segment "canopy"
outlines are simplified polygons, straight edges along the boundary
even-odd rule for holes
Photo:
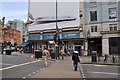
[[[25,46],[29,44],[29,42],[25,42],[21,44],[21,46]]]

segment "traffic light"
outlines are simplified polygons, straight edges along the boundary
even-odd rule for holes
[[[56,33],[53,37],[54,42],[56,43],[57,41],[57,35]]]

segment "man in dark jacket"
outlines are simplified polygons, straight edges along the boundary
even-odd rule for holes
[[[79,52],[78,51],[74,51],[72,57],[74,68],[75,72],[76,70],[77,72],[78,62],[80,62],[79,55],[78,57]]]

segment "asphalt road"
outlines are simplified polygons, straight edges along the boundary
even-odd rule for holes
[[[1,69],[0,67],[0,71],[2,71],[2,78],[28,78],[45,69],[44,62],[43,60],[34,60],[29,57],[20,56],[8,55],[0,55],[1,58],[2,56],[2,62],[0,62],[0,64],[2,67]],[[49,61],[48,67],[49,66],[55,61]]]
[[[118,72],[120,68],[120,66],[107,65],[103,65],[89,64],[80,64],[83,71],[83,77],[87,78],[85,79],[87,80],[89,78],[101,78],[105,79],[106,78],[110,78],[114,80],[116,78],[117,80],[119,75],[120,77],[120,73]],[[118,68],[119,68],[119,69],[118,70]]]

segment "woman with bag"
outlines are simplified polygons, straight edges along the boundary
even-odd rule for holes
[[[48,50],[46,48],[43,52],[44,59],[45,65],[47,68],[48,66],[48,58],[50,55]]]

